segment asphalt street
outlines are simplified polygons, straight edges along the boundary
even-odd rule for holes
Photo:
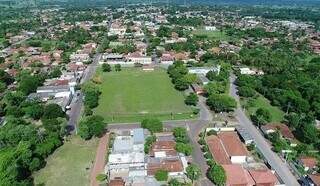
[[[235,98],[238,103],[238,107],[235,111],[235,115],[241,126],[246,129],[253,139],[257,147],[266,159],[270,165],[276,172],[282,180],[286,186],[298,186],[299,184],[296,179],[291,172],[287,164],[281,160],[279,156],[275,153],[272,150],[270,145],[266,140],[261,134],[251,121],[246,115],[242,108],[240,107],[239,100],[239,96],[237,95],[237,91],[236,86],[234,82],[236,78],[234,74],[232,74],[230,80],[230,95]]]

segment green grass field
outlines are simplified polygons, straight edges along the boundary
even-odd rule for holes
[[[228,40],[228,37],[225,32],[217,31],[219,30],[215,31],[208,31],[204,29],[198,29],[194,31],[193,34],[201,36],[206,36],[211,39],[226,40]]]
[[[251,116],[250,115],[255,113],[258,108],[266,108],[271,114],[272,118],[272,122],[280,122],[283,120],[284,116],[284,112],[279,108],[271,105],[268,100],[261,95],[259,95],[259,96],[251,101],[248,102],[248,100],[242,100],[241,103],[243,105],[246,107],[247,115]]]
[[[155,71],[145,71],[135,68],[124,68],[119,72],[102,72],[98,69],[98,76],[102,78],[102,83],[100,87],[102,92],[99,99],[99,106],[94,111],[95,113],[104,117],[106,122],[138,122],[147,117],[156,117],[162,120],[181,119],[186,119],[192,117],[192,109],[184,104],[184,97],[182,93],[175,90],[165,70],[161,69],[155,69]]]
[[[93,165],[92,163],[95,158],[96,150],[98,143],[98,139],[94,139],[87,141],[82,140],[79,136],[74,136],[67,142],[53,153],[47,160],[47,164],[46,167],[37,172],[33,173],[34,179],[34,183],[37,184],[43,183],[47,186],[58,186],[62,185],[75,186],[85,186],[89,185],[90,169]]]

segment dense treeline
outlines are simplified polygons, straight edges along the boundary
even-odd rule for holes
[[[320,69],[320,58],[313,58],[312,60],[308,61],[303,60],[303,56],[307,56],[307,53],[300,53],[293,50],[289,45],[279,43],[270,48],[259,47],[253,48],[243,48],[240,52],[240,59],[242,63],[249,66],[253,66],[264,71],[265,75],[259,77],[255,77],[246,75],[239,75],[236,83],[240,88],[240,92],[248,97],[256,95],[251,91],[255,90],[270,100],[271,104],[279,107],[287,113],[286,119],[287,124],[293,129],[298,139],[305,143],[312,144],[319,149],[320,148],[319,131],[315,126],[315,119],[320,119],[320,100],[320,79],[318,73]]]

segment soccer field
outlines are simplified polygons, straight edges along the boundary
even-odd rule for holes
[[[192,117],[192,109],[184,104],[184,97],[182,93],[175,90],[165,70],[161,69],[156,69],[153,71],[143,71],[142,69],[134,68],[124,68],[119,72],[104,72],[98,71],[98,76],[101,76],[102,82],[100,86],[102,93],[99,99],[99,106],[94,111],[95,113],[104,117],[106,122],[138,122],[147,117],[153,116],[162,120],[181,119],[187,119]]]

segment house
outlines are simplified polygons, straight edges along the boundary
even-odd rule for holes
[[[219,132],[216,137],[213,135],[206,138],[207,143],[209,147],[209,149],[213,156],[216,161],[221,164],[229,164],[233,163],[236,164],[240,164],[245,163],[248,155],[248,152],[245,147],[241,142],[236,132]]]
[[[286,125],[282,123],[270,123],[265,125],[264,125],[260,127],[263,133],[267,135],[274,132],[279,131],[282,137],[289,140],[294,140],[295,138],[293,134],[287,125]]]
[[[157,141],[152,145],[150,153],[151,157],[160,158],[171,156],[177,156],[177,151],[175,149],[175,145],[176,145],[175,141]]]
[[[304,183],[303,185],[306,186],[320,186],[320,173],[315,174],[309,175],[305,178]]]
[[[191,74],[204,75],[204,76],[210,71],[216,72],[218,75],[220,72],[221,66],[219,65],[211,67],[192,67],[188,68],[188,72]]]
[[[240,68],[240,74],[245,75],[262,75],[265,73],[263,71],[259,70],[252,69],[245,67],[244,68]]]
[[[265,170],[249,170],[249,173],[254,181],[255,185],[256,186],[274,186],[277,182],[278,181],[276,176],[268,169],[263,169]]]
[[[109,64],[121,64],[125,63],[126,59],[125,58],[122,54],[115,53],[111,53],[109,54],[105,54],[102,56],[103,62],[99,62],[101,63],[105,62]]]
[[[114,179],[110,180],[109,184],[107,185],[112,186],[125,186],[125,181],[124,183],[123,179],[119,178]]]
[[[317,163],[318,163],[316,158],[314,157],[307,156],[303,156],[299,158],[298,163],[303,167],[305,171],[314,170],[317,168]]]
[[[221,141],[217,136],[213,135],[212,136],[208,136],[206,139],[208,147],[209,147],[209,151],[210,151],[215,161],[220,164],[231,164],[231,161]]]
[[[150,158],[148,159],[147,168],[147,173],[149,176],[153,176],[159,170],[164,170],[168,171],[168,175],[171,176],[183,176],[184,174],[184,169],[182,161],[177,157],[173,157],[175,158],[167,158],[163,159],[155,158]]]
[[[174,60],[174,56],[173,56],[169,53],[163,53],[161,57],[160,58],[161,63],[165,64],[169,64],[169,65],[173,64]]]
[[[227,164],[222,166],[225,171],[226,175],[226,186],[254,186],[255,184],[255,182],[247,170],[242,167],[241,165],[233,164]]]
[[[246,148],[242,143],[239,138],[236,132],[221,132],[216,136],[218,136],[222,143],[232,163],[245,163],[248,155],[248,152]]]
[[[214,26],[205,26],[205,30],[208,31],[216,31],[218,29]]]
[[[126,58],[127,58],[127,62],[136,63],[145,65],[146,64],[151,64],[152,62],[152,58],[149,56],[145,56],[138,52],[133,52],[135,53],[129,53]]]
[[[106,172],[110,179],[121,178],[126,182],[131,178],[139,176],[143,177],[147,175],[145,159],[144,148],[145,137],[144,134],[144,130],[140,128],[131,130],[123,135],[116,136],[114,140],[113,146],[108,158],[108,162],[106,166]]]

